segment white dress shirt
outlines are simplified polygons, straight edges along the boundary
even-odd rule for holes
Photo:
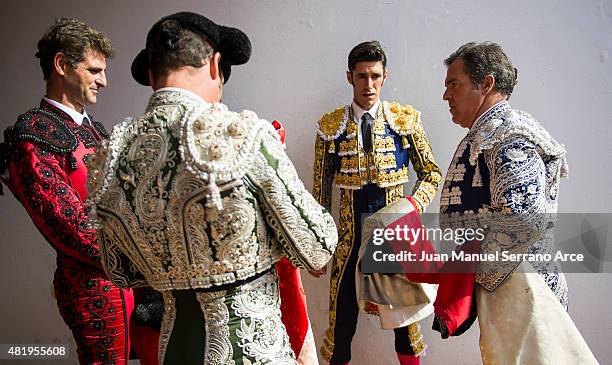
[[[358,139],[359,146],[362,146],[363,144],[362,140],[361,121],[362,116],[367,112],[369,113],[373,120],[375,120],[377,115],[378,108],[380,104],[380,98],[369,110],[365,110],[356,104],[354,100],[352,101],[353,119],[356,122],[358,130],[359,140]]]
[[[84,108],[82,114],[71,108],[67,106],[56,101],[50,99],[46,97],[43,97],[44,100],[60,109],[70,116],[73,120],[73,121],[79,125],[82,125],[83,120],[86,116],[90,120]]]

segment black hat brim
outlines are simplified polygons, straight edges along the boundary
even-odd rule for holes
[[[148,61],[148,53],[146,49],[142,49],[138,54],[133,61],[131,67],[131,72],[134,79],[140,84],[146,86],[150,86],[150,83],[148,75],[149,66]]]

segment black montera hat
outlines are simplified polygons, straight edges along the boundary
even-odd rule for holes
[[[153,35],[159,30],[161,23],[167,20],[175,20],[183,27],[203,36],[210,42],[213,49],[222,55],[220,65],[224,78],[224,83],[229,79],[232,65],[238,65],[246,63],[249,59],[251,54],[251,44],[246,34],[236,28],[227,27],[218,25],[207,18],[199,14],[190,12],[180,12],[165,17],[156,22],[147,35],[146,48],[140,51],[132,63],[131,72],[134,79],[139,83],[146,86],[150,85],[148,77],[149,62],[148,49],[153,39]]]

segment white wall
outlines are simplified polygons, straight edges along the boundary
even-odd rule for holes
[[[513,106],[532,113],[567,148],[572,178],[562,183],[561,212],[610,212],[612,201],[609,186],[612,175],[609,171],[612,86],[612,2],[591,0],[443,1],[288,0],[163,1],[57,1],[2,1],[0,5],[0,86],[0,125],[2,129],[13,123],[17,115],[37,104],[45,88],[35,54],[37,41],[55,16],[74,16],[109,34],[119,53],[108,65],[108,86],[90,112],[110,127],[127,116],[141,113],[151,91],[134,83],[128,70],[133,57],[144,45],[146,32],[159,17],[181,10],[199,11],[220,23],[240,27],[250,36],[255,51],[249,64],[234,68],[230,82],[226,85],[224,101],[233,109],[253,109],[265,118],[282,120],[288,129],[287,149],[307,187],[311,185],[314,122],[324,112],[351,100],[351,89],[345,80],[346,58],[351,47],[364,40],[379,39],[387,51],[389,75],[382,97],[409,103],[419,108],[438,161],[445,172],[455,147],[465,131],[451,124],[445,103],[441,99],[445,69],[442,60],[463,43],[473,40],[499,41],[519,70],[519,82],[511,101]],[[25,212],[10,194],[0,199],[0,281],[3,295],[0,301],[0,343],[69,342],[71,337],[60,317],[50,293],[55,254],[33,226]],[[612,322],[608,304],[612,301],[612,276],[608,274],[570,274],[570,314],[598,359],[605,364],[612,356],[609,340]],[[443,341],[430,329],[429,319],[422,323],[429,348],[425,364],[480,364],[477,325],[461,337]],[[378,330],[377,319],[363,317],[354,344],[354,364],[395,364],[391,333]],[[319,343],[327,322],[327,279],[304,279],[316,338]],[[437,208],[438,196],[430,211]]]

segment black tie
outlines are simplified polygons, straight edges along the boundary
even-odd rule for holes
[[[367,112],[363,114],[361,124],[362,137],[363,147],[366,153],[371,151],[372,145],[372,140],[371,129],[373,117]]]
[[[100,136],[93,126],[90,120],[87,116],[85,116],[82,121],[82,126],[84,127],[88,130],[93,134],[95,140],[97,141],[101,140],[101,137]]]

